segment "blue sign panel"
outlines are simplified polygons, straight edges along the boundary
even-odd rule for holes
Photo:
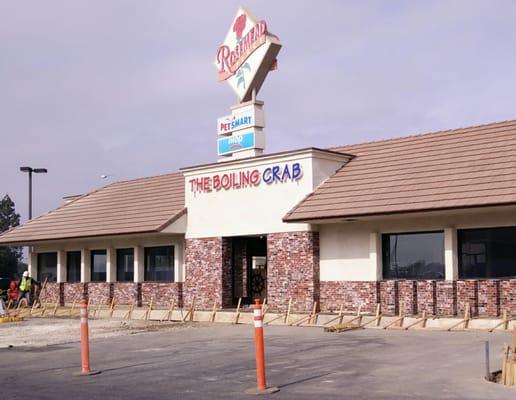
[[[255,132],[252,130],[241,134],[225,137],[218,139],[218,155],[225,155],[240,151],[254,148],[256,143],[255,136]]]

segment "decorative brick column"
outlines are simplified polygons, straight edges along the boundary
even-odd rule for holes
[[[382,314],[389,315],[394,315],[398,313],[399,309],[398,282],[394,280],[385,280],[380,282],[380,298],[381,310]]]
[[[412,315],[417,314],[417,281],[406,280],[402,280],[398,282],[399,288],[399,295],[400,297],[399,302],[402,309],[403,314],[407,314]]]
[[[436,281],[428,281],[417,281],[417,309],[420,314],[424,311],[429,315],[435,315],[437,312],[437,290]]]
[[[436,281],[437,301],[437,314],[441,316],[442,315],[449,316],[457,314],[457,286],[455,281]]]
[[[516,279],[506,280],[500,281],[500,306],[501,310],[507,310],[512,316],[516,316]]]
[[[184,306],[187,307],[192,304],[194,297],[198,308],[211,309],[215,302],[217,307],[232,307],[231,278],[231,239],[218,237],[212,238],[190,239],[185,239],[185,253],[186,273],[183,291],[183,298]]]
[[[485,315],[495,317],[500,314],[500,280],[487,279],[489,280],[478,280],[478,311],[479,315]]]
[[[291,297],[294,310],[310,310],[314,301],[319,301],[320,294],[319,273],[319,232],[287,232],[267,234],[267,291],[268,303],[275,309],[285,309]]]
[[[371,281],[320,281],[320,306],[321,310],[326,311],[333,310],[331,311],[339,310],[342,304],[344,310],[349,311],[356,310],[361,304],[361,311],[374,312],[378,301],[378,287],[379,282]]]
[[[466,308],[466,304],[469,302],[470,306],[471,315],[478,315],[478,280],[463,280],[461,281],[457,281],[457,312],[460,314],[464,314]]]

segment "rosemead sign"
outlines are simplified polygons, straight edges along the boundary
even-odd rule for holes
[[[268,31],[266,22],[257,20],[246,8],[240,7],[222,44],[219,48],[215,59],[219,80],[226,80],[242,102],[251,100],[253,88],[258,93],[269,71],[275,68],[277,55],[281,47],[279,39]]]

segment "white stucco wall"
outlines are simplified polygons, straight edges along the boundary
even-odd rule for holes
[[[516,207],[502,207],[497,208],[470,210],[464,210],[452,212],[428,213],[424,215],[404,215],[349,222],[327,223],[319,225],[320,243],[320,277],[322,281],[366,281],[381,279],[382,256],[381,243],[381,233],[397,233],[441,230],[445,231],[445,273],[448,280],[457,279],[458,275],[457,260],[458,256],[456,229],[480,228],[504,226],[516,226]]]
[[[185,198],[187,210],[186,238],[195,238],[222,236],[234,236],[312,230],[312,226],[308,224],[287,224],[282,222],[282,218],[300,201],[311,192],[325,179],[332,175],[348,160],[348,156],[310,149],[291,153],[241,160],[185,170]],[[289,180],[267,184],[263,180],[256,186],[205,191],[195,191],[191,181],[206,178],[212,179],[214,175],[257,169],[262,174],[265,168],[284,164],[300,163],[302,170],[302,177],[294,181]]]

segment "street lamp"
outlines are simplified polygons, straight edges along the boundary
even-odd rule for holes
[[[31,220],[32,218],[32,173],[47,173],[47,169],[45,168],[35,168],[24,166],[26,167],[20,167],[20,171],[23,172],[27,172],[29,175],[29,218],[27,219]]]

